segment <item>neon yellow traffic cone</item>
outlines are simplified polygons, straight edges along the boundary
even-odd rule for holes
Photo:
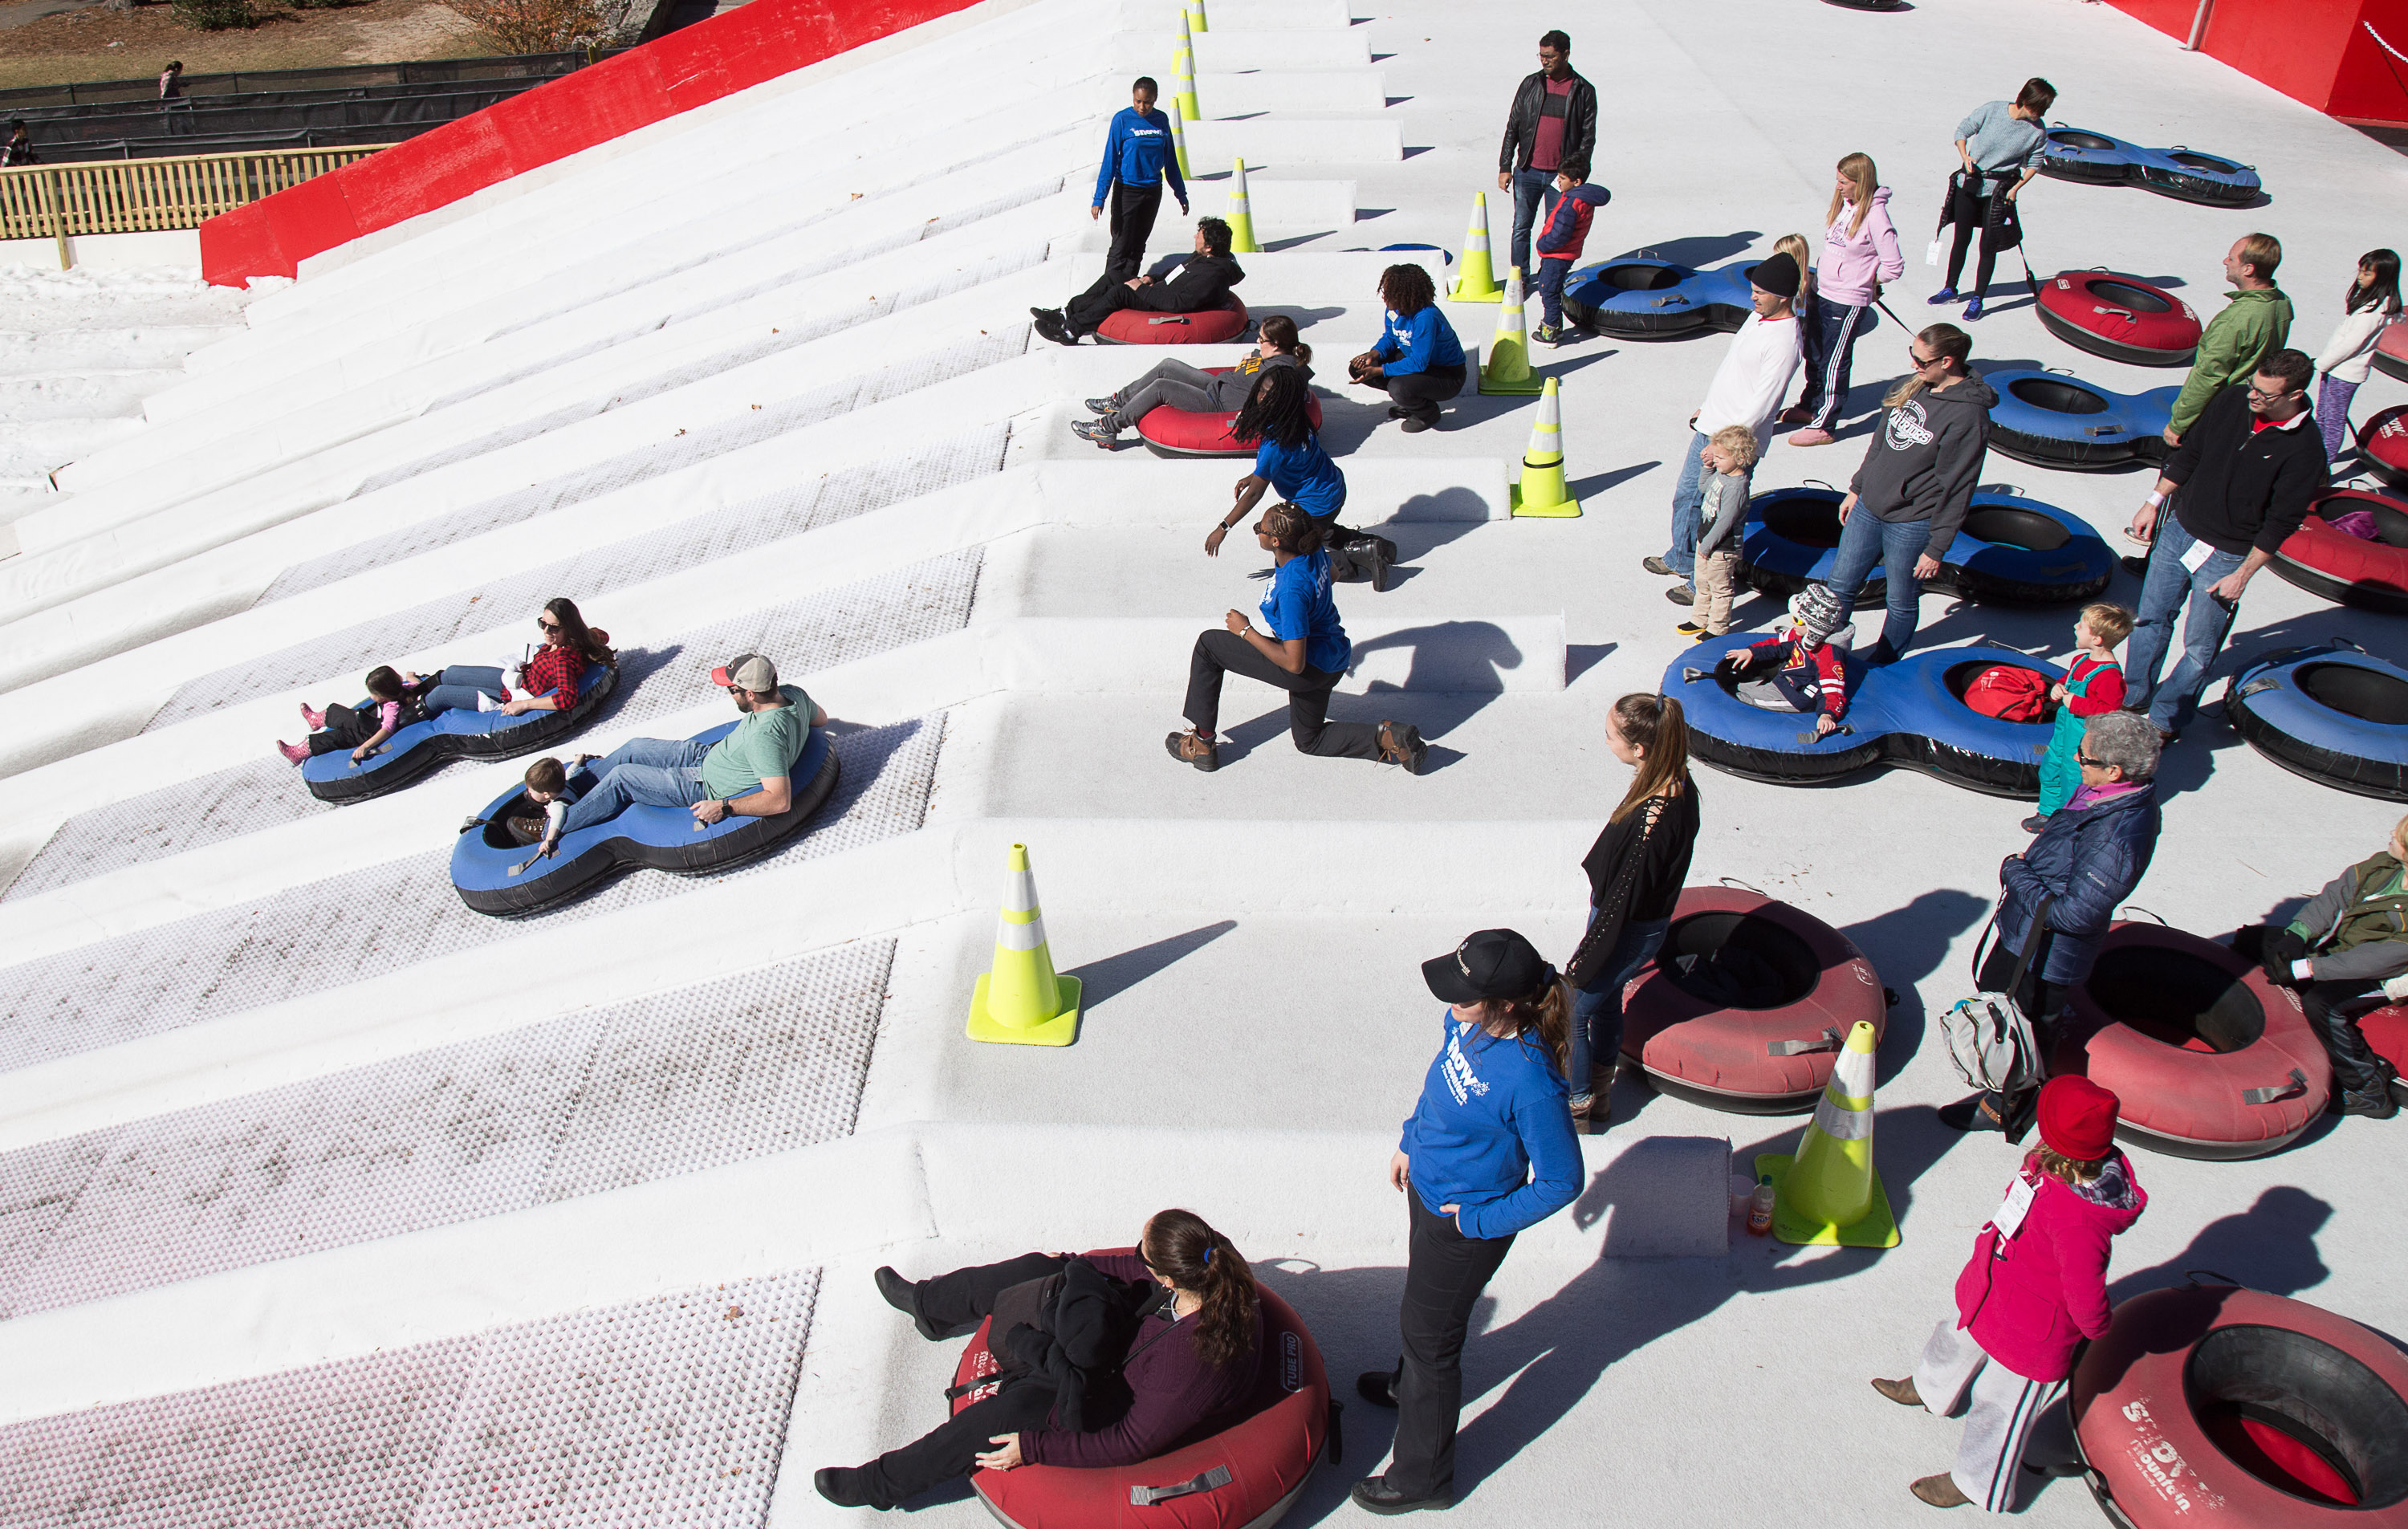
[[[1080,979],[1057,975],[1053,965],[1025,845],[1014,843],[1009,852],[1007,893],[1000,917],[991,972],[977,979],[966,1029],[970,1039],[996,1043],[1059,1047],[1070,1045],[1076,1035],[1082,985]]]
[[[1524,291],[1520,267],[1511,268],[1503,292],[1498,326],[1476,390],[1482,394],[1526,395],[1542,393],[1542,380],[1531,371],[1526,324]]]
[[[1786,1244],[1895,1248],[1901,1239],[1873,1159],[1876,1033],[1870,1022],[1854,1024],[1795,1157],[1768,1153],[1756,1158],[1757,1176],[1771,1175],[1777,1193],[1772,1234]]]
[[[1193,179],[1183,130],[1183,115],[1174,103],[1173,109],[1166,114],[1169,121],[1175,158],[1182,181]]]
[[[1496,302],[1504,294],[1495,279],[1490,247],[1484,192],[1476,193],[1471,217],[1465,238],[1462,267],[1457,282],[1447,293],[1447,300],[1456,302]]]
[[[1236,160],[1227,216],[1232,236],[1231,249],[1233,253],[1260,253],[1252,223],[1245,161],[1240,158]]]
[[[1202,33],[1209,30],[1206,15],[1205,0],[1186,0],[1182,21],[1184,26],[1196,33]]]
[[[1561,408],[1558,379],[1551,376],[1544,379],[1538,419],[1534,425],[1520,480],[1511,492],[1511,515],[1521,518],[1576,518],[1583,512],[1578,502],[1569,497],[1561,442]]]
[[[1175,54],[1173,64],[1174,84],[1173,89],[1178,115],[1185,121],[1199,120],[1200,116],[1197,94],[1192,47],[1182,47]]]

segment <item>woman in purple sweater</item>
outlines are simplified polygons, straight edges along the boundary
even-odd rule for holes
[[[856,1468],[821,1468],[813,1478],[818,1493],[838,1506],[886,1508],[975,1468],[1008,1470],[1025,1465],[1107,1467],[1140,1465],[1226,1421],[1253,1392],[1261,1340],[1259,1306],[1251,1268],[1229,1241],[1191,1211],[1167,1208],[1149,1220],[1133,1255],[1034,1254],[912,1282],[883,1266],[874,1276],[881,1293],[933,1342],[994,1317],[988,1344],[1003,1367],[974,1402],[921,1439]]]

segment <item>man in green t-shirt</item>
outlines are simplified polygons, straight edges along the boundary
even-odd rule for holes
[[[788,811],[794,800],[790,772],[805,749],[811,728],[825,724],[826,715],[799,686],[780,684],[773,662],[762,655],[746,652],[712,672],[712,681],[727,690],[744,718],[731,733],[713,745],[691,740],[633,739],[599,762],[595,770],[598,784],[574,801],[562,826],[563,836],[611,819],[630,805],[686,806],[702,824],[716,823],[726,816],[772,817]]]

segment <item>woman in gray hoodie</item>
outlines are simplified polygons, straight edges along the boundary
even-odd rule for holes
[[[1995,391],[1967,369],[1971,337],[1952,324],[1939,323],[1919,331],[1909,347],[1913,371],[1885,396],[1882,423],[1839,509],[1842,530],[1828,587],[1844,607],[1851,605],[1876,563],[1886,569],[1887,612],[1881,637],[1865,658],[1869,667],[1896,662],[1918,628],[1920,582],[1938,577],[1942,559],[1967,513],[1986,448],[1988,410],[1997,401]]]

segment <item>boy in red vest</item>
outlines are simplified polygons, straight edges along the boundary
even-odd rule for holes
[[[1537,284],[1543,307],[1542,323],[1532,333],[1535,340],[1551,345],[1561,345],[1562,294],[1566,279],[1580,255],[1596,210],[1610,202],[1611,193],[1604,188],[1586,183],[1587,162],[1573,157],[1561,164],[1555,184],[1560,195],[1534,243],[1538,260]]]

